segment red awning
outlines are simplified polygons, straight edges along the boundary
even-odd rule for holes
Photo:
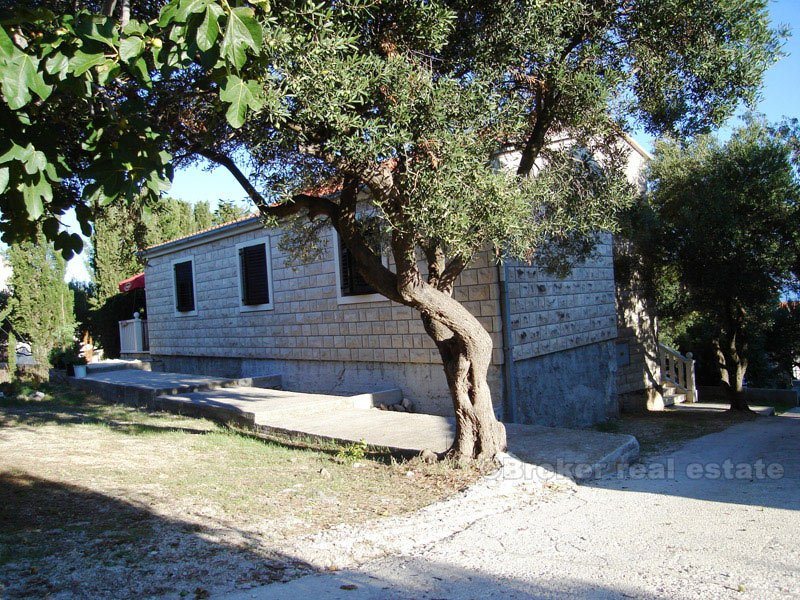
[[[136,289],[145,289],[145,277],[144,273],[141,273],[126,279],[119,283],[119,288],[120,292],[127,292]]]

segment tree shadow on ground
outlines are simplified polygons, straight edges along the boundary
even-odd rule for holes
[[[373,572],[368,564],[366,570],[346,569],[334,572],[312,574],[283,584],[279,583],[247,593],[237,594],[228,600],[243,600],[251,598],[266,600],[294,600],[302,598],[323,598],[327,600],[440,600],[458,599],[482,600],[590,598],[595,599],[638,598],[644,600],[663,598],[663,594],[648,593],[633,585],[625,588],[613,587],[602,582],[600,578],[589,580],[572,577],[541,577],[501,575],[474,569],[468,569],[445,562],[431,560],[426,557],[412,557],[404,556],[401,564]],[[501,555],[487,560],[487,569],[502,572],[514,570],[489,566],[491,561],[508,560]]]
[[[178,594],[202,597],[208,592],[286,580],[309,571],[309,565],[263,547],[250,531],[234,530],[205,518],[202,523],[167,518],[154,512],[148,506],[118,499],[83,488],[38,478],[19,472],[0,473],[0,596],[9,598],[45,596],[59,594],[90,598],[135,597]]]
[[[41,400],[7,398],[0,402],[0,426],[35,427],[46,425],[104,425],[113,430],[134,435],[138,434],[182,432],[192,434],[203,434],[215,431],[215,427],[209,423],[207,428],[192,426],[177,419],[172,424],[143,423],[140,417],[150,415],[175,418],[160,412],[135,410],[125,405],[116,405],[98,401],[89,401],[84,397],[79,397],[72,401],[60,394],[57,398]]]
[[[796,492],[800,487],[800,413],[789,413],[776,417],[756,417],[738,422],[725,429],[685,442],[676,451],[648,456],[640,463],[619,469],[616,473],[585,485],[631,492],[677,496],[715,502],[793,510],[800,510],[800,495]]]
[[[16,473],[0,473],[0,595],[5,598],[48,597],[108,598],[161,596],[201,598],[239,592],[244,599],[252,593],[268,591],[270,597],[296,598],[313,597],[316,590],[303,588],[307,579],[292,581],[315,572],[311,566],[281,552],[265,552],[249,532],[240,532],[236,542],[220,540],[220,532],[216,527],[167,518],[146,507],[85,489]],[[550,579],[538,582],[493,575],[420,558],[391,576],[379,578],[354,570],[344,570],[328,575],[326,597],[367,598],[531,598],[564,596],[587,597],[649,597],[636,590],[615,590],[590,581]]]

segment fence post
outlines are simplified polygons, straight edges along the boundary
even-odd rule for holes
[[[134,312],[133,315],[134,319],[133,324],[133,352],[142,352],[143,341],[142,322],[140,318],[140,312]]]

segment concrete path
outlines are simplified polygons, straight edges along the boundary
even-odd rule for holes
[[[248,416],[263,433],[290,433],[303,436],[348,442],[363,441],[368,445],[408,454],[416,454],[426,449],[442,453],[449,448],[454,438],[455,424],[453,419],[425,414],[412,414],[354,407],[351,398],[276,390],[236,387],[188,394],[162,396],[160,400],[175,405],[212,406],[218,409],[233,408]],[[630,436],[589,431],[527,425],[507,424],[509,451],[524,461],[542,465],[580,479],[592,478],[613,468],[620,462],[626,464],[638,456],[638,443]]]
[[[483,515],[434,543],[409,548],[406,539],[413,536],[413,530],[386,545],[388,556],[356,566],[231,595],[230,600],[310,598],[318,599],[551,598],[705,598],[767,599],[800,598],[800,408],[788,415],[755,419],[687,443],[682,449],[589,485],[569,488],[531,502],[519,497],[514,505]],[[437,526],[423,517],[415,525],[418,530]]]
[[[681,403],[670,406],[664,409],[667,412],[714,412],[721,413],[730,410],[730,405],[725,403],[703,402],[695,403]],[[750,409],[754,412],[763,416],[775,415],[775,408],[771,406],[750,405]]]
[[[91,373],[86,379],[120,386],[144,388],[157,391],[187,389],[207,388],[213,386],[220,386],[234,380],[217,377],[146,371],[137,369],[128,369],[120,370],[116,369]]]
[[[114,401],[135,403],[202,416],[234,421],[266,435],[311,438],[341,442],[364,442],[368,445],[407,455],[428,451],[445,452],[453,442],[455,427],[453,419],[433,415],[383,411],[371,407],[380,397],[400,391],[388,391],[349,397],[303,393],[252,386],[278,384],[278,379],[269,377],[236,380],[171,373],[161,373],[138,370],[115,370],[95,374],[72,382]],[[595,478],[638,458],[638,443],[632,436],[592,431],[510,424],[507,428],[509,452],[526,462],[539,465],[580,480]]]

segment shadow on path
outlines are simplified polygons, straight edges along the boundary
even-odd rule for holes
[[[644,493],[670,495],[709,501],[793,510],[800,510],[800,409],[779,416],[760,417],[690,441],[674,452],[648,458],[645,462],[620,470],[615,474],[587,485],[596,487]]]

